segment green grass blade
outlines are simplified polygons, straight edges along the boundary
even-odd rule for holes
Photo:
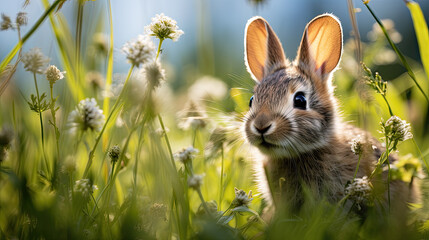
[[[427,24],[419,4],[413,1],[406,1],[406,4],[409,9],[411,14],[418,43],[422,63],[426,73],[427,78],[429,81],[429,34]]]
[[[4,72],[3,71],[9,62],[11,61],[18,51],[22,46],[31,36],[38,28],[41,24],[50,14],[62,0],[56,0],[53,4],[48,7],[43,14],[37,21],[30,30],[26,33],[22,39],[22,41],[17,43],[13,49],[8,54],[5,59],[3,59],[0,65],[0,72]]]
[[[113,69],[113,47],[114,43],[113,32],[113,22],[112,17],[111,4],[110,0],[108,0],[109,21],[110,31],[110,44],[109,49],[108,62],[106,76],[106,84],[105,82],[106,91],[110,91],[111,83],[112,83]],[[103,112],[108,114],[109,110],[109,105],[110,97],[106,96],[103,101]],[[108,138],[108,131],[106,131],[106,133],[103,137],[103,145],[104,147],[107,142]]]
[[[382,30],[388,42],[397,55],[403,65],[407,70],[408,75],[410,76],[418,88],[419,90],[424,96],[427,102],[429,103],[429,99],[428,97],[421,87],[416,78],[415,75],[410,66],[406,60],[404,56],[390,38],[384,26],[381,21],[375,14],[372,10],[367,3],[364,2],[364,4],[367,8],[378,24]]]
[[[65,70],[67,74],[66,80],[69,89],[73,97],[76,102],[79,100],[79,96],[84,96],[83,91],[76,80],[75,67],[72,63],[73,63],[72,52],[73,47],[67,47],[73,45],[70,41],[66,41],[71,37],[70,31],[65,21],[61,21],[60,16],[57,16],[59,23],[55,21],[55,17],[51,14],[49,17],[53,32],[54,32],[60,54],[61,60]],[[42,0],[44,5],[46,8],[49,4],[48,0]]]

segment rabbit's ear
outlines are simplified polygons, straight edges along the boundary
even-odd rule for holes
[[[304,32],[299,50],[297,55],[298,65],[302,70],[307,71],[314,72],[320,76],[324,80],[328,78],[330,73],[337,67],[341,57],[342,51],[342,30],[340,22],[334,15],[328,14],[324,14],[318,16],[308,23]]]
[[[245,53],[245,60],[248,72],[252,75],[252,78],[258,81],[262,81],[263,78],[278,69],[286,67],[286,59],[281,43],[276,35],[265,19],[258,17],[252,17],[248,22],[245,31],[245,39],[244,43]]]

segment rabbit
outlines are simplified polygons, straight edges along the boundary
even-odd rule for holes
[[[365,148],[356,177],[370,176],[384,148],[375,138],[365,131],[345,123],[340,116],[332,84],[332,75],[338,67],[341,58],[343,45],[342,28],[339,19],[331,14],[323,14],[316,17],[307,24],[298,50],[296,59],[292,62],[286,59],[280,40],[265,19],[259,16],[251,18],[246,25],[244,46],[246,67],[251,76],[256,82],[254,93],[249,103],[249,110],[244,119],[244,134],[247,141],[259,150],[260,156],[255,159],[256,178],[262,195],[272,212],[277,203],[285,204],[291,209],[299,210],[304,201],[304,188],[317,198],[323,197],[336,204],[345,197],[345,184],[353,180],[359,157],[352,152],[350,142],[358,135],[365,139]],[[406,203],[417,201],[419,194],[415,183],[410,187],[402,181],[392,181],[391,186],[392,209],[407,208]],[[371,179],[373,185],[378,181],[382,186],[386,181],[388,175],[384,172],[382,179]],[[395,156],[390,156],[390,163],[395,162]]]

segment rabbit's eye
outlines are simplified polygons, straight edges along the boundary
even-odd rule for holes
[[[305,96],[303,92],[298,92],[295,94],[294,101],[294,108],[296,108],[304,110],[306,109],[307,101]]]
[[[252,107],[252,103],[254,98],[254,96],[252,96],[249,101],[249,107]]]

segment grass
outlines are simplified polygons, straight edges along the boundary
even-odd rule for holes
[[[282,239],[286,236],[293,239],[337,239],[356,238],[371,239],[400,238],[421,239],[429,237],[427,200],[429,196],[426,177],[420,174],[427,170],[429,135],[427,90],[429,85],[424,72],[426,66],[411,60],[401,53],[389,35],[395,30],[384,25],[365,2],[381,30],[371,42],[361,42],[359,37],[345,41],[341,70],[335,74],[336,91],[344,116],[385,141],[387,149],[380,159],[374,174],[384,165],[389,169],[388,180],[395,179],[411,182],[421,178],[423,203],[410,206],[410,212],[406,223],[394,216],[394,208],[381,213],[377,208],[368,207],[365,212],[352,211],[356,204],[348,195],[339,203],[332,203],[325,199],[316,199],[304,188],[306,200],[301,210],[293,213],[284,209],[282,203],[276,202],[277,213],[271,222],[264,220],[263,212],[266,206],[253,179],[251,148],[245,143],[240,131],[240,120],[247,110],[252,88],[242,89],[235,84],[220,100],[213,96],[190,104],[191,99],[185,94],[171,90],[167,82],[161,80],[161,87],[157,87],[157,81],[164,77],[163,73],[145,75],[137,71],[163,55],[162,46],[171,37],[158,35],[151,40],[158,43],[145,64],[131,64],[128,73],[118,82],[113,81],[114,57],[112,10],[109,0],[107,5],[109,33],[105,43],[107,52],[103,53],[84,31],[85,0],[74,3],[78,8],[76,23],[70,24],[57,8],[65,2],[41,0],[46,10],[30,29],[17,44],[1,62],[2,105],[0,119],[0,239],[55,239],[59,236],[66,239],[170,239],[174,238],[229,239]],[[15,69],[21,60],[20,49],[48,17],[61,63],[60,69],[66,72],[65,78],[46,88],[46,75],[34,73],[36,95],[32,103],[26,101],[31,98],[17,93],[22,91],[21,87],[10,83],[16,69],[9,70],[5,67],[15,58]],[[386,131],[382,134],[377,132],[393,114],[411,123],[413,139],[406,141],[391,139]],[[379,74],[361,70],[360,60],[370,69],[382,70],[383,66],[396,64],[396,59],[407,68],[407,73],[385,82]],[[427,29],[415,3],[407,3],[413,17],[422,50]],[[96,70],[106,77],[103,88],[110,94],[104,95],[101,87],[86,81],[84,76]],[[73,132],[70,117],[77,108],[93,114],[74,124],[81,128]],[[390,164],[388,156],[398,150],[402,166]],[[87,98],[94,98],[98,106],[77,107],[80,101]],[[95,62],[88,68],[90,59],[82,49],[95,49]],[[165,110],[167,105],[177,109],[186,104],[192,107],[182,109],[181,115]],[[397,55],[381,62],[378,57],[389,52],[392,47]],[[102,108],[105,121],[97,122],[96,116],[100,116]],[[211,69],[214,60],[210,58],[205,67]],[[359,20],[350,9],[351,21]],[[46,97],[47,105],[40,102],[44,93]],[[384,193],[390,198],[390,189],[386,188]],[[114,152],[114,146],[119,146],[119,152]],[[359,31],[355,22],[353,31]],[[34,111],[42,108],[49,111]]]

